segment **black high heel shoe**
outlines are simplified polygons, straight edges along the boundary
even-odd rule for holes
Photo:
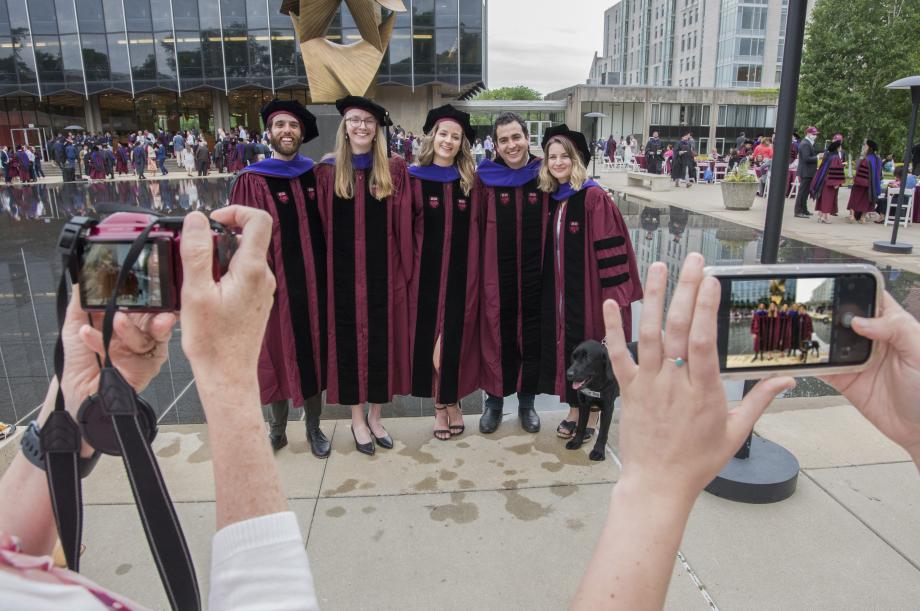
[[[373,442],[369,442],[364,444],[358,442],[353,427],[351,428],[356,448],[360,453],[368,455],[375,455],[375,447]],[[373,435],[372,431],[370,435]]]
[[[369,423],[366,415],[365,421],[372,436],[378,445],[386,449],[392,449],[394,446],[393,440],[388,433],[382,437],[377,437],[369,425]]]

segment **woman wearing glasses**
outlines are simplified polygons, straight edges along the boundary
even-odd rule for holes
[[[389,450],[394,443],[381,423],[381,404],[389,402],[395,394],[409,394],[408,341],[408,314],[405,285],[412,266],[411,205],[406,164],[399,156],[388,157],[387,128],[391,123],[387,110],[368,99],[354,95],[337,100],[336,106],[343,118],[337,132],[335,150],[318,165],[316,171],[319,208],[326,228],[328,283],[328,310],[327,367],[327,403],[351,406],[353,436],[358,451],[370,455],[375,453],[375,443]],[[365,402],[370,403],[366,417],[363,408]]]
[[[462,434],[465,430],[460,399],[478,388],[479,350],[478,326],[479,244],[479,198],[473,196],[475,168],[470,145],[475,136],[468,114],[448,104],[429,111],[423,129],[425,134],[416,165],[410,167],[415,246],[413,270],[409,286],[412,383],[412,396],[435,398],[435,415],[434,436],[441,441]]]

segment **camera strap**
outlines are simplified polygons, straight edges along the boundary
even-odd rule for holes
[[[89,423],[97,430],[83,430],[88,441],[114,436],[118,447],[105,449],[106,453],[116,453],[122,456],[146,537],[171,606],[175,609],[201,609],[200,594],[194,567],[182,529],[150,444],[155,434],[156,424],[153,413],[113,365],[109,352],[118,297],[156,222],[152,221],[135,239],[121,268],[114,291],[106,307],[103,326],[105,356],[97,394],[88,397],[80,409],[80,422]],[[54,513],[69,569],[77,571],[79,566],[79,551],[82,534],[82,496],[79,473],[80,428],[64,407],[63,393],[59,388],[54,412],[43,427],[41,434]],[[68,298],[65,275],[68,268],[75,279],[79,258],[75,254],[79,236],[77,231],[70,251],[64,255],[64,267],[57,297],[59,332],[63,327]],[[55,367],[59,380],[64,370],[63,343],[59,333],[55,354]]]

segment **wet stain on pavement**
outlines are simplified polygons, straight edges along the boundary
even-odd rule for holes
[[[467,442],[458,442],[457,445],[458,448],[469,448],[470,446],[471,445]]]
[[[504,474],[509,476],[517,474],[517,470],[510,469],[504,471]]]
[[[359,481],[355,479],[347,479],[337,488],[327,491],[323,496],[334,496],[354,491],[357,487]]]
[[[375,483],[371,482],[363,482],[358,488],[361,490],[367,490],[375,487],[376,485]]]
[[[414,484],[413,484],[412,488],[417,491],[422,492],[429,492],[437,490],[437,479],[433,477],[428,477],[424,479]]]
[[[340,506],[336,506],[329,509],[325,512],[327,516],[337,518],[343,516],[346,512],[345,508]]]
[[[201,432],[197,433],[197,435],[200,445],[189,457],[188,462],[195,464],[199,463],[208,462],[211,458],[209,446],[207,444],[207,438],[205,433]]]
[[[439,475],[440,480],[449,481],[453,480],[457,478],[457,473],[455,472],[442,469]]]
[[[381,529],[376,532],[372,538],[374,542],[379,542],[383,536],[385,531]]]
[[[534,448],[534,444],[529,442],[508,447],[507,449],[512,452],[519,455],[525,455],[530,453]]]
[[[461,489],[472,489],[476,487],[475,482],[467,479],[459,479],[458,482],[458,487]]]
[[[533,521],[548,516],[553,510],[551,506],[544,506],[524,496],[516,490],[505,490],[500,492],[506,497],[505,509],[519,520],[526,521]]]
[[[181,447],[181,443],[180,438],[177,437],[171,442],[156,452],[156,456],[162,458],[168,458],[174,456],[179,453]]]
[[[541,467],[546,470],[552,472],[558,472],[563,469],[563,464],[560,462],[541,462]]]
[[[432,454],[419,449],[413,448],[406,446],[398,452],[399,455],[411,458],[421,464],[436,464],[440,461]]]
[[[372,506],[367,506],[363,508],[362,509],[362,513],[367,514],[368,514],[372,513],[376,511],[376,507]]]
[[[119,576],[127,574],[133,567],[133,565],[128,563],[123,563],[118,566],[115,570],[115,574]]]
[[[444,505],[432,506],[430,516],[432,520],[443,522],[450,520],[458,524],[463,524],[472,522],[478,519],[479,513],[478,507],[475,503],[464,502],[465,493],[459,492],[455,493],[451,493],[451,504]]]
[[[522,479],[507,480],[502,483],[504,489],[515,489],[519,488],[521,484],[528,483],[529,479],[524,478]]]
[[[566,522],[566,527],[574,531],[578,531],[584,529],[584,523],[579,519],[570,518]]]
[[[454,468],[458,468],[462,466],[465,462],[464,460],[460,458],[455,458]]]
[[[557,485],[549,488],[550,492],[562,498],[565,498],[574,494],[577,490],[577,486],[571,485]]]

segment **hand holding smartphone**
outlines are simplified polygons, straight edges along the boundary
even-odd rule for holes
[[[718,349],[721,373],[725,378],[755,379],[775,374],[796,375],[825,375],[860,371],[870,364],[876,353],[872,340],[859,335],[850,327],[853,316],[872,317],[877,313],[884,286],[883,278],[874,266],[866,264],[794,264],[782,265],[707,267],[704,272],[718,279],[723,290],[718,315]]]

